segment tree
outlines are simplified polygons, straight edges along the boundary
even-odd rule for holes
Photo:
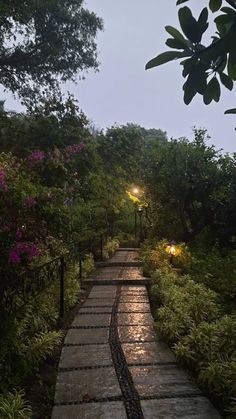
[[[205,130],[198,130],[194,129],[194,142],[183,139],[170,141],[166,143],[157,143],[147,150],[143,158],[143,180],[146,186],[146,192],[151,203],[153,226],[153,233],[169,239],[192,241],[205,230],[209,232],[213,242],[216,238],[226,244],[231,242],[236,232],[234,220],[235,214],[235,157],[223,156],[214,147],[206,144],[207,135]]]
[[[146,65],[146,69],[152,68],[173,60],[181,59],[180,63],[183,67],[183,76],[186,80],[183,86],[185,104],[189,104],[197,93],[203,96],[203,101],[207,105],[213,101],[218,102],[221,94],[221,85],[224,85],[227,89],[232,90],[236,76],[236,0],[209,0],[209,6],[202,10],[198,19],[194,18],[190,9],[185,6],[180,8],[178,12],[178,17],[183,34],[175,28],[166,25],[165,29],[172,37],[167,39],[166,44],[175,51],[168,51],[161,54],[149,61]],[[222,12],[215,18],[216,32],[212,37],[212,43],[207,46],[203,45],[202,38],[209,25],[209,9],[213,12]],[[236,108],[227,110],[225,113],[236,113]],[[179,5],[190,0],[178,0],[176,4]]]
[[[101,19],[83,7],[83,0],[19,0],[0,0],[0,81],[4,87],[17,94],[24,100],[32,93],[36,94],[49,92],[57,88],[59,81],[75,80],[76,73],[91,68],[97,69],[98,65],[95,38],[99,29],[103,27]]]

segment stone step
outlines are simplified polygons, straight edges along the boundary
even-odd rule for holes
[[[143,265],[144,264],[140,261],[109,261],[111,262],[108,261],[104,262],[97,262],[95,266],[98,268],[105,267],[116,267],[114,266],[123,267],[142,267]]]
[[[151,278],[131,279],[120,278],[114,279],[98,279],[94,278],[96,279],[89,279],[83,280],[83,284],[92,285],[138,285],[145,285],[145,286],[150,284]]]

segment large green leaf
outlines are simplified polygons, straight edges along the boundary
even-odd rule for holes
[[[186,7],[181,8],[178,13],[180,25],[185,35],[190,41],[194,43],[198,43],[200,42],[202,37],[202,33],[199,26],[197,21],[196,20],[193,16],[191,11],[188,7],[184,6]]]
[[[228,62],[227,69],[229,77],[233,80],[236,80],[236,64],[232,63],[232,62],[229,58]]]
[[[215,100],[217,102],[219,101],[220,95],[220,86],[218,81],[215,76],[209,82],[207,85],[207,87],[203,97],[204,102],[206,105],[210,104],[212,100]]]
[[[187,105],[189,105],[196,94],[197,92],[196,90],[191,83],[187,80],[184,85],[183,87],[184,91],[184,103]]]
[[[233,109],[229,109],[224,112],[226,114],[236,114],[236,108],[231,108]]]
[[[188,1],[190,0],[177,0],[176,5],[179,5]]]
[[[179,49],[184,49],[186,48],[186,44],[183,42],[179,40],[172,38],[168,38],[166,42],[166,45],[170,47],[170,48]]]
[[[209,25],[208,20],[208,9],[206,8],[204,8],[201,13],[198,20],[198,24],[199,30],[200,30],[202,34],[206,31]]]
[[[224,55],[223,56],[235,48],[236,31],[236,27],[232,27],[225,36],[214,42],[208,47],[203,50],[199,53],[199,57],[204,60],[215,60],[220,56]]]
[[[165,30],[174,38],[178,40],[184,42],[182,41],[188,42],[180,32],[175,28],[169,25],[167,25],[166,27],[165,25]]]
[[[213,13],[214,12],[215,12],[219,10],[222,4],[222,0],[210,0],[209,3],[209,7]]]
[[[145,68],[146,70],[151,68],[156,67],[163,64],[176,59],[184,56],[185,55],[181,52],[177,51],[168,51],[158,55],[158,56],[152,59],[146,64]]]
[[[233,88],[234,83],[233,82],[231,78],[227,75],[223,73],[220,73],[220,78],[221,82],[227,89],[232,90]]]
[[[196,65],[191,68],[191,71],[190,71],[188,80],[193,86],[197,92],[203,95],[204,94],[207,87],[207,75],[205,71],[205,69],[201,64],[199,61]]]

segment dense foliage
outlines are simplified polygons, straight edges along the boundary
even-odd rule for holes
[[[0,27],[1,31],[0,46],[0,83],[14,93],[16,93],[27,102],[38,94],[42,95],[58,88],[58,81],[75,80],[76,74],[80,71],[98,67],[95,37],[98,31],[102,29],[102,21],[93,13],[83,7],[83,0],[63,0],[51,1],[39,0],[35,1],[27,0],[20,2],[16,0],[11,1],[1,0],[0,5]]]
[[[205,243],[208,247],[218,242],[222,245],[232,245],[235,238],[236,203],[235,199],[236,183],[236,164],[235,155],[225,155],[216,150],[214,146],[207,145],[207,134],[205,130],[198,130],[194,129],[194,139],[191,143],[186,139],[173,140],[166,143],[160,142],[155,142],[143,152],[143,165],[145,169],[143,176],[147,198],[150,202],[150,214],[153,226],[151,233],[161,238],[166,237],[170,240],[185,241],[192,241],[201,235],[204,236]]]
[[[154,245],[153,239],[149,244],[144,245],[143,256],[145,264],[145,269],[152,278],[152,288],[151,292],[157,303],[157,308],[155,317],[157,329],[171,345],[178,359],[197,377],[199,384],[217,400],[218,406],[225,412],[226,416],[234,418],[236,389],[235,385],[236,357],[235,359],[236,337],[235,280],[236,267],[235,252],[214,248],[206,256],[200,243],[198,247],[192,245],[176,244],[172,262],[168,250],[168,242],[164,240]]]
[[[178,16],[181,29],[183,33],[171,26],[166,26],[165,29],[171,37],[166,42],[167,46],[175,50],[164,52],[151,60],[146,64],[146,69],[152,68],[163,64],[169,61],[177,59],[181,59],[180,63],[183,67],[183,76],[186,80],[183,86],[184,94],[184,103],[189,104],[197,93],[203,96],[204,103],[207,105],[213,101],[218,102],[221,94],[221,85],[232,91],[236,77],[236,49],[235,45],[236,29],[236,5],[234,0],[210,0],[207,7],[202,10],[198,18],[194,18],[190,8],[186,6],[180,8],[178,12]],[[209,10],[214,13],[220,11],[214,21],[216,31],[213,35],[210,45],[205,46],[202,40],[203,35],[207,31],[209,24]],[[185,3],[190,0],[178,0],[177,5]],[[236,113],[236,109],[230,109],[225,113]]]

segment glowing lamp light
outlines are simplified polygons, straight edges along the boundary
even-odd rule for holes
[[[171,255],[175,255],[176,253],[176,247],[172,245],[171,247],[170,245],[169,252]]]
[[[133,191],[133,192],[136,196],[139,192],[138,188],[134,188]]]

